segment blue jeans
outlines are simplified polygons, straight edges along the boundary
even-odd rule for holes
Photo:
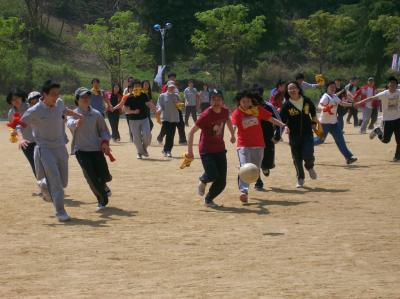
[[[318,145],[323,144],[329,132],[332,135],[339,150],[345,158],[346,160],[350,159],[353,155],[347,147],[345,141],[342,130],[340,127],[339,123],[334,123],[336,124],[322,124],[323,129],[325,138],[323,139],[318,138],[320,137],[314,137],[314,145]]]

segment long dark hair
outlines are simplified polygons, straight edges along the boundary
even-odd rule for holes
[[[144,84],[147,83],[149,87],[148,94],[149,99],[152,100],[152,93],[151,84],[149,80],[143,80],[142,83],[142,88],[144,88]]]
[[[303,97],[304,97],[303,91],[301,87],[297,81],[292,81],[288,83],[287,82],[285,89],[285,93],[284,98],[287,100],[291,99],[290,98],[290,96],[288,92],[288,86],[291,84],[297,85],[296,86],[299,90],[299,95]]]
[[[121,85],[117,82],[116,82],[112,84],[111,91],[112,96],[114,93],[114,87],[117,86],[118,86],[119,90],[118,95],[122,96],[123,95],[123,91]]]

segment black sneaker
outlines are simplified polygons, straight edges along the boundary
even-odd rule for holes
[[[348,165],[352,164],[358,160],[357,158],[353,157],[350,158],[346,160],[347,165]]]
[[[369,137],[371,140],[375,138],[377,136],[379,136],[383,134],[381,129],[379,128],[381,127],[377,127],[371,131],[369,135]]]
[[[400,158],[394,157],[392,161],[393,162],[400,162]]]
[[[221,206],[217,204],[213,201],[204,201],[204,205],[207,207],[212,208],[217,208]]]
[[[262,171],[264,175],[264,176],[268,177],[270,174],[270,170],[268,169],[262,169]]]

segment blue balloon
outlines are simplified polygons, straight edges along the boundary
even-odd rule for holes
[[[159,31],[161,28],[162,27],[158,24],[156,24],[153,26],[154,30]]]

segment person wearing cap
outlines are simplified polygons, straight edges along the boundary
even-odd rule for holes
[[[200,100],[197,89],[195,88],[192,80],[188,80],[188,87],[184,90],[185,108],[185,125],[189,127],[189,119],[191,115],[195,123],[197,120],[197,110],[200,109]]]
[[[193,148],[194,134],[201,129],[199,144],[199,154],[205,171],[199,179],[198,192],[199,196],[205,196],[206,184],[211,183],[208,193],[204,198],[204,204],[209,207],[215,207],[219,206],[213,200],[226,188],[227,166],[226,149],[224,139],[224,129],[226,124],[231,134],[230,142],[236,143],[233,126],[229,114],[229,110],[224,107],[223,102],[223,95],[221,91],[213,89],[210,93],[210,102],[211,106],[201,113],[195,124],[190,130],[188,140],[188,158],[194,158]]]
[[[162,153],[163,153],[165,157],[172,157],[171,151],[172,151],[177,126],[180,121],[179,109],[177,108],[177,104],[180,103],[179,95],[176,92],[176,87],[173,81],[169,81],[167,85],[168,87],[167,92],[161,94],[158,99],[157,106],[157,113],[160,117],[162,121],[162,130],[164,130],[166,139]]]
[[[381,127],[377,127],[371,131],[369,138],[372,139],[377,136],[381,142],[389,144],[394,133],[395,137],[396,143],[396,149],[394,157],[392,161],[395,162],[400,162],[400,89],[398,89],[398,81],[396,77],[392,76],[388,78],[388,89],[375,95],[376,96],[369,97],[358,103],[358,106],[375,100],[380,102],[382,106],[382,121],[383,130]]]
[[[75,103],[78,107],[73,111],[84,117],[78,118],[75,116],[68,117],[67,126],[71,131],[73,137],[71,145],[71,154],[76,156],[78,162],[82,169],[85,178],[90,188],[96,197],[98,202],[97,211],[103,210],[107,205],[109,200],[107,182],[111,181],[112,179],[104,154],[108,154],[111,152],[109,142],[111,137],[108,128],[104,119],[100,112],[90,106],[91,97],[91,91],[84,87],[80,87],[75,92]]]
[[[149,156],[147,149],[151,142],[151,132],[148,109],[155,111],[156,109],[153,103],[143,91],[142,87],[142,83],[140,80],[136,80],[131,83],[132,91],[123,97],[120,103],[111,109],[118,109],[121,107],[125,107],[126,116],[128,120],[129,126],[137,152],[137,159],[141,159]]]
[[[35,150],[35,162],[39,163],[43,171],[44,178],[40,180],[40,187],[45,200],[52,201],[55,209],[56,215],[59,221],[66,221],[71,220],[64,207],[64,189],[67,185],[68,181],[68,153],[66,148],[65,129],[63,115],[68,116],[82,117],[83,116],[65,107],[63,101],[59,98],[60,90],[60,85],[48,79],[44,84],[42,88],[42,99],[34,106],[29,108],[22,117],[21,121],[29,126],[31,126],[36,143]]]
[[[360,79],[356,76],[355,76],[351,78],[349,82],[345,87],[346,92],[347,102],[352,103],[354,102],[353,98],[360,88],[359,89],[359,85]],[[358,127],[359,125],[358,113],[358,109],[354,107],[350,107],[348,115],[346,121],[347,124],[351,124],[350,119],[351,121],[351,117],[353,117],[353,121],[354,127]]]
[[[365,85],[358,90],[352,99],[356,102],[362,101],[367,98],[372,97],[377,93],[374,78],[370,77]],[[361,134],[366,134],[367,126],[370,121],[372,113],[372,108],[373,108],[371,100],[367,102],[363,102],[366,104],[359,105],[362,109],[362,121],[360,131]]]
[[[177,125],[178,132],[179,138],[179,144],[182,145],[186,145],[187,143],[185,128],[185,125],[182,112],[179,108],[178,112],[179,114],[179,122]],[[168,90],[168,83],[172,82],[173,83],[175,84],[175,92],[179,97],[179,90],[177,84],[176,78],[177,74],[172,72],[168,74],[168,79],[167,84],[163,85],[161,92],[165,94]],[[161,145],[163,141],[163,139],[165,135],[165,130],[162,126],[161,129],[157,139],[158,144]]]

